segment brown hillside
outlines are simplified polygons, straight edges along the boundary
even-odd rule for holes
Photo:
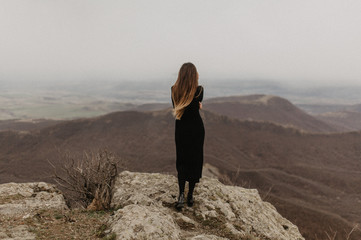
[[[142,104],[135,107],[131,109],[128,110],[132,111],[156,111],[163,110],[172,106],[171,105],[170,103],[148,103],[146,104]]]
[[[57,120],[39,119],[32,119],[24,120],[14,119],[12,120],[0,120],[0,131],[14,130],[19,131],[28,131],[32,130],[39,129],[51,126],[60,122],[62,122]]]
[[[238,120],[204,111],[203,113],[206,131],[205,152],[205,161],[232,178],[237,169],[241,169],[239,177],[234,179],[239,185],[247,181],[251,187],[257,187],[265,197],[279,209],[280,213],[299,226],[306,239],[322,239],[326,239],[325,230],[330,232],[329,227],[338,232],[337,239],[345,239],[343,231],[350,231],[354,222],[361,223],[361,184],[361,133],[327,134],[306,134],[291,128],[286,128],[273,124]],[[174,120],[169,110],[157,112],[119,112],[92,119],[83,119],[63,122],[57,125],[28,133],[0,132],[0,183],[11,181],[49,181],[50,169],[47,159],[57,164],[60,160],[58,150],[80,154],[84,150],[107,146],[112,151],[128,160],[130,170],[150,172],[175,172]],[[361,232],[353,234],[351,239],[361,239]]]
[[[337,127],[338,129],[342,129],[344,131],[356,131],[361,130],[361,112],[348,110],[343,110],[345,111],[334,112],[322,113],[324,114],[317,115],[317,118],[329,124],[329,125]]]
[[[339,129],[330,126],[324,122],[306,113],[287,100],[276,96],[264,95],[250,95],[248,96],[236,96],[215,98],[205,101],[204,109],[223,115],[242,120],[249,120],[276,123],[285,126],[298,128],[298,129],[310,132],[335,132]]]

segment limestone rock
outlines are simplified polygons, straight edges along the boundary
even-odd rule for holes
[[[225,186],[216,179],[204,177],[196,187],[194,195],[195,203],[192,208],[186,207],[180,212],[175,211],[174,204],[177,200],[178,190],[177,179],[173,176],[160,174],[134,173],[125,171],[119,175],[115,185],[115,190],[112,201],[112,207],[120,208],[110,220],[111,230],[116,233],[118,239],[132,239],[131,235],[144,237],[148,239],[241,239],[297,240],[304,240],[296,226],[286,219],[282,217],[270,203],[262,201],[257,190],[231,186]]]
[[[0,224],[2,219],[17,218],[15,219],[32,217],[35,212],[40,209],[67,209],[67,207],[63,196],[59,190],[52,185],[42,182],[35,183],[12,183],[0,184]],[[5,226],[1,225],[0,230],[0,240],[28,240],[37,239],[34,233],[29,232],[28,226],[24,225],[15,226]]]
[[[196,236],[194,237],[186,239],[188,240],[229,240],[226,238],[224,238],[213,235],[202,235],[204,234]]]
[[[208,240],[239,239],[272,240],[304,240],[296,226],[281,216],[271,204],[263,201],[256,190],[224,185],[217,180],[212,178],[204,177],[196,187],[194,195],[195,202],[193,207],[186,207],[178,213],[174,208],[178,193],[177,179],[173,176],[161,174],[135,173],[125,171],[120,174],[116,180],[112,203],[112,207],[118,209],[107,221],[110,228],[109,234],[115,233],[117,239],[141,239]],[[53,185],[44,183],[0,184],[0,219],[24,219],[30,217],[40,209],[67,209],[63,195]],[[0,224],[0,239],[35,239],[35,235],[29,231],[28,226],[7,224],[6,228]]]
[[[129,240],[134,239],[157,239],[162,240],[175,239],[179,239],[180,234],[180,230],[174,221],[172,217],[165,212],[154,206],[146,206],[131,204],[117,211],[114,216],[110,219],[112,230],[117,233],[118,240],[119,239]]]
[[[0,239],[3,240],[35,240],[36,238],[35,234],[28,231],[28,230],[27,226],[21,225],[13,228],[7,229],[6,232],[1,229],[0,227]]]
[[[38,209],[67,209],[67,207],[63,196],[59,190],[52,185],[47,183],[41,182],[36,183],[12,183],[0,184],[0,215],[15,216],[25,216],[30,214]]]

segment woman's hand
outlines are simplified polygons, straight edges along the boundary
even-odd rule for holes
[[[199,102],[199,109],[202,109],[202,104],[203,103]]]

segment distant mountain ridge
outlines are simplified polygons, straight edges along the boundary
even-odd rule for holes
[[[343,111],[333,112],[329,112],[318,115],[316,117],[332,126],[334,126],[340,129],[345,132],[350,131],[357,131],[361,130],[361,112],[356,111],[344,110]]]
[[[292,127],[309,132],[336,132],[338,129],[329,125],[326,123],[306,113],[285,99],[277,96],[258,94],[260,95],[235,96],[215,98],[206,100],[204,106],[205,109],[219,114],[228,116],[242,120],[246,120],[270,122],[289,127]]]
[[[29,119],[25,120],[19,119],[14,119],[12,120],[0,120],[0,131],[12,130],[19,131],[29,131],[33,130],[40,129],[54,125],[61,122],[60,120],[39,119]]]
[[[284,98],[270,95],[259,95],[235,96],[214,98],[208,99],[204,101],[204,109],[223,115],[242,120],[246,120],[264,122],[269,122],[288,127],[292,127],[309,132],[337,132],[345,130],[344,127],[333,124],[328,124],[320,118],[319,119],[306,113]],[[14,120],[0,121],[0,131],[9,130],[25,130],[38,129],[47,125],[53,125],[60,121],[54,121],[41,119],[39,120]],[[120,111],[142,111],[146,112],[163,110],[171,107],[171,103],[150,103],[137,105],[131,103],[119,105]],[[88,111],[92,111],[92,107],[89,107]]]
[[[300,104],[298,106],[306,111],[313,116],[322,121],[335,128],[340,132],[357,131],[361,131],[361,104],[352,105],[324,104]]]

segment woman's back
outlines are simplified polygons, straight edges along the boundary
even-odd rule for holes
[[[203,88],[202,86],[198,86],[194,97],[192,101],[186,108],[181,119],[176,121],[183,121],[195,120],[198,118],[200,118],[199,111],[199,104],[203,99]]]

